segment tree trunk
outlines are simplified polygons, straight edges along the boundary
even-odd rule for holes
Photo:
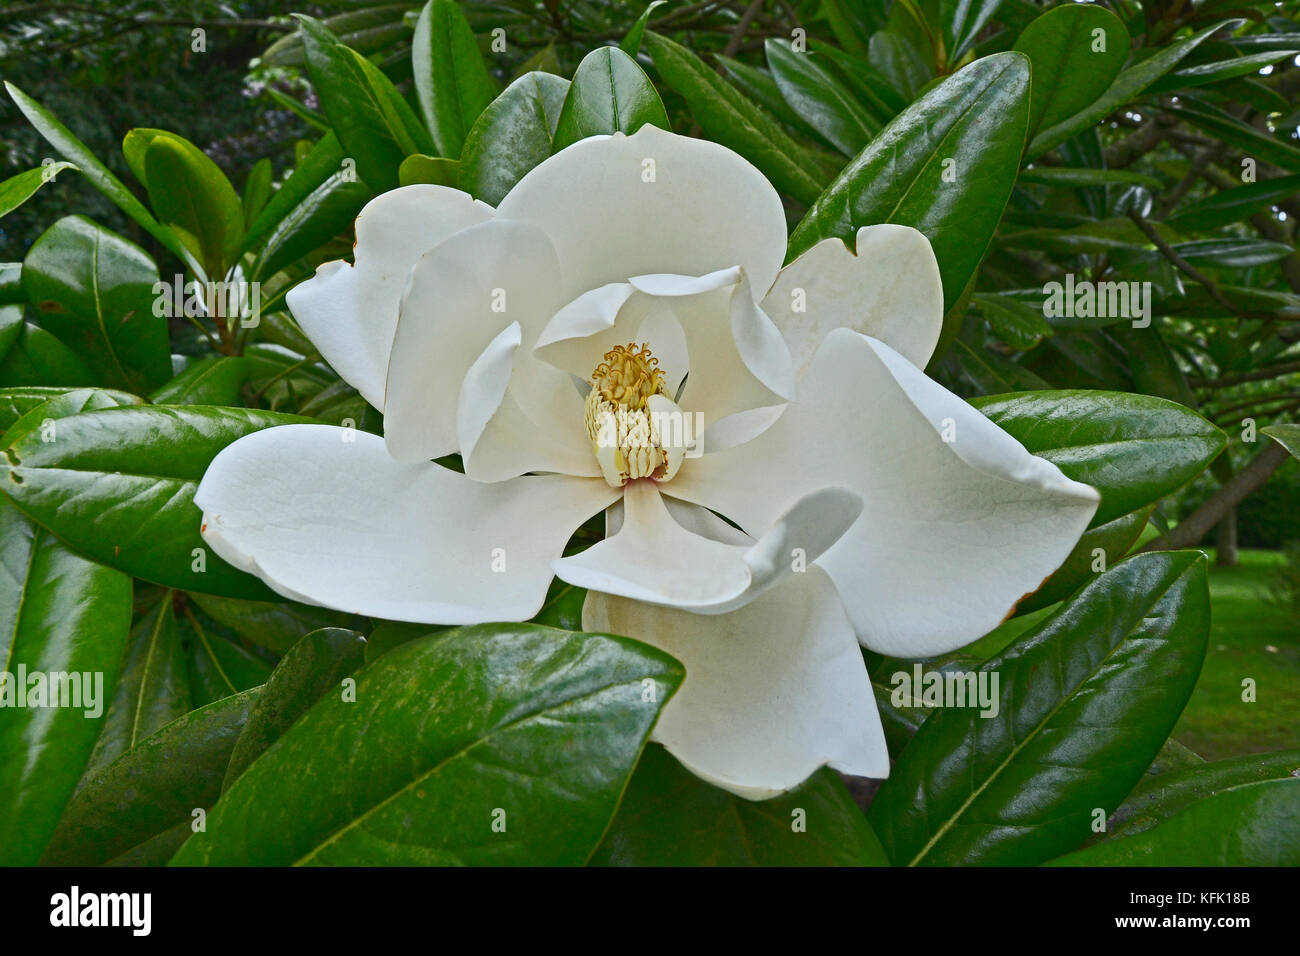
[[[1222,567],[1237,567],[1238,561],[1237,508],[1234,506],[1227,511],[1217,526],[1217,548],[1216,565]]]

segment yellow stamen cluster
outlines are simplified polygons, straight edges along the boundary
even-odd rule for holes
[[[676,408],[665,396],[665,376],[647,345],[628,344],[611,349],[590,376],[592,387],[585,404],[585,425],[595,453],[607,481],[616,488],[629,480],[644,478],[667,479],[680,464],[681,454],[669,454],[663,447],[651,405],[659,404]]]
[[[658,359],[654,357],[645,343],[639,346],[630,343],[626,346],[617,346],[605,353],[604,360],[592,373],[591,382],[606,402],[636,410],[642,410],[650,396],[664,393],[664,372],[658,368]]]

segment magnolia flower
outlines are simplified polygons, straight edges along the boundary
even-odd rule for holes
[[[448,624],[529,619],[540,610],[553,575],[587,590],[583,628],[626,635],[663,649],[683,662],[688,676],[661,716],[653,736],[701,778],[748,798],[764,798],[792,788],[824,764],[855,775],[887,776],[888,755],[859,644],[883,654],[913,659],[947,652],[988,632],[1060,565],[1091,520],[1099,495],[1036,456],[922,372],[940,334],[943,297],[937,263],[923,234],[895,224],[861,228],[854,249],[827,238],[782,269],[788,239],[781,200],[757,169],[725,147],[646,126],[635,134],[591,137],[566,148],[526,174],[495,210],[452,188],[415,184],[378,196],[356,219],[355,263],[329,262],[287,295],[290,309],[323,357],[384,416],[384,437],[326,425],[296,424],[256,432],[228,446],[211,464],[196,495],[212,549],[288,598],[385,619]],[[562,556],[573,531],[604,510],[607,537],[580,553]],[[464,474],[433,461],[460,453]]]

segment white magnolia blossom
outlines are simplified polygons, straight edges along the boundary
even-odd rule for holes
[[[384,416],[384,437],[326,425],[287,425],[250,434],[217,455],[197,491],[206,539],[219,555],[291,599],[386,619],[447,624],[529,619],[540,610],[553,575],[587,589],[583,628],[626,635],[663,649],[685,663],[687,679],[661,716],[653,735],[696,775],[743,796],[762,799],[793,787],[824,764],[855,775],[886,777],[890,761],[859,646],[910,659],[948,652],[988,632],[1060,565],[1087,526],[1099,502],[1095,490],[1067,478],[922,372],[940,335],[943,295],[936,260],[923,234],[896,224],[861,228],[853,252],[839,239],[824,240],[782,269],[788,239],[781,200],[757,169],[723,146],[646,127],[635,134],[582,139],[527,173],[495,210],[454,188],[412,185],[376,197],[356,220],[355,263],[329,262],[287,296],[292,312],[325,359]],[[572,532],[604,509],[608,537],[583,552],[562,556]],[[463,455],[464,475],[432,461],[452,453]]]

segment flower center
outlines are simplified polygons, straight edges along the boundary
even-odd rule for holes
[[[585,425],[597,459],[608,484],[619,488],[628,481],[641,478],[670,479],[679,468],[684,454],[684,448],[664,447],[664,416],[676,414],[680,418],[680,409],[665,395],[665,376],[648,346],[629,343],[606,352],[603,361],[593,371],[590,379],[592,386],[585,405]]]

